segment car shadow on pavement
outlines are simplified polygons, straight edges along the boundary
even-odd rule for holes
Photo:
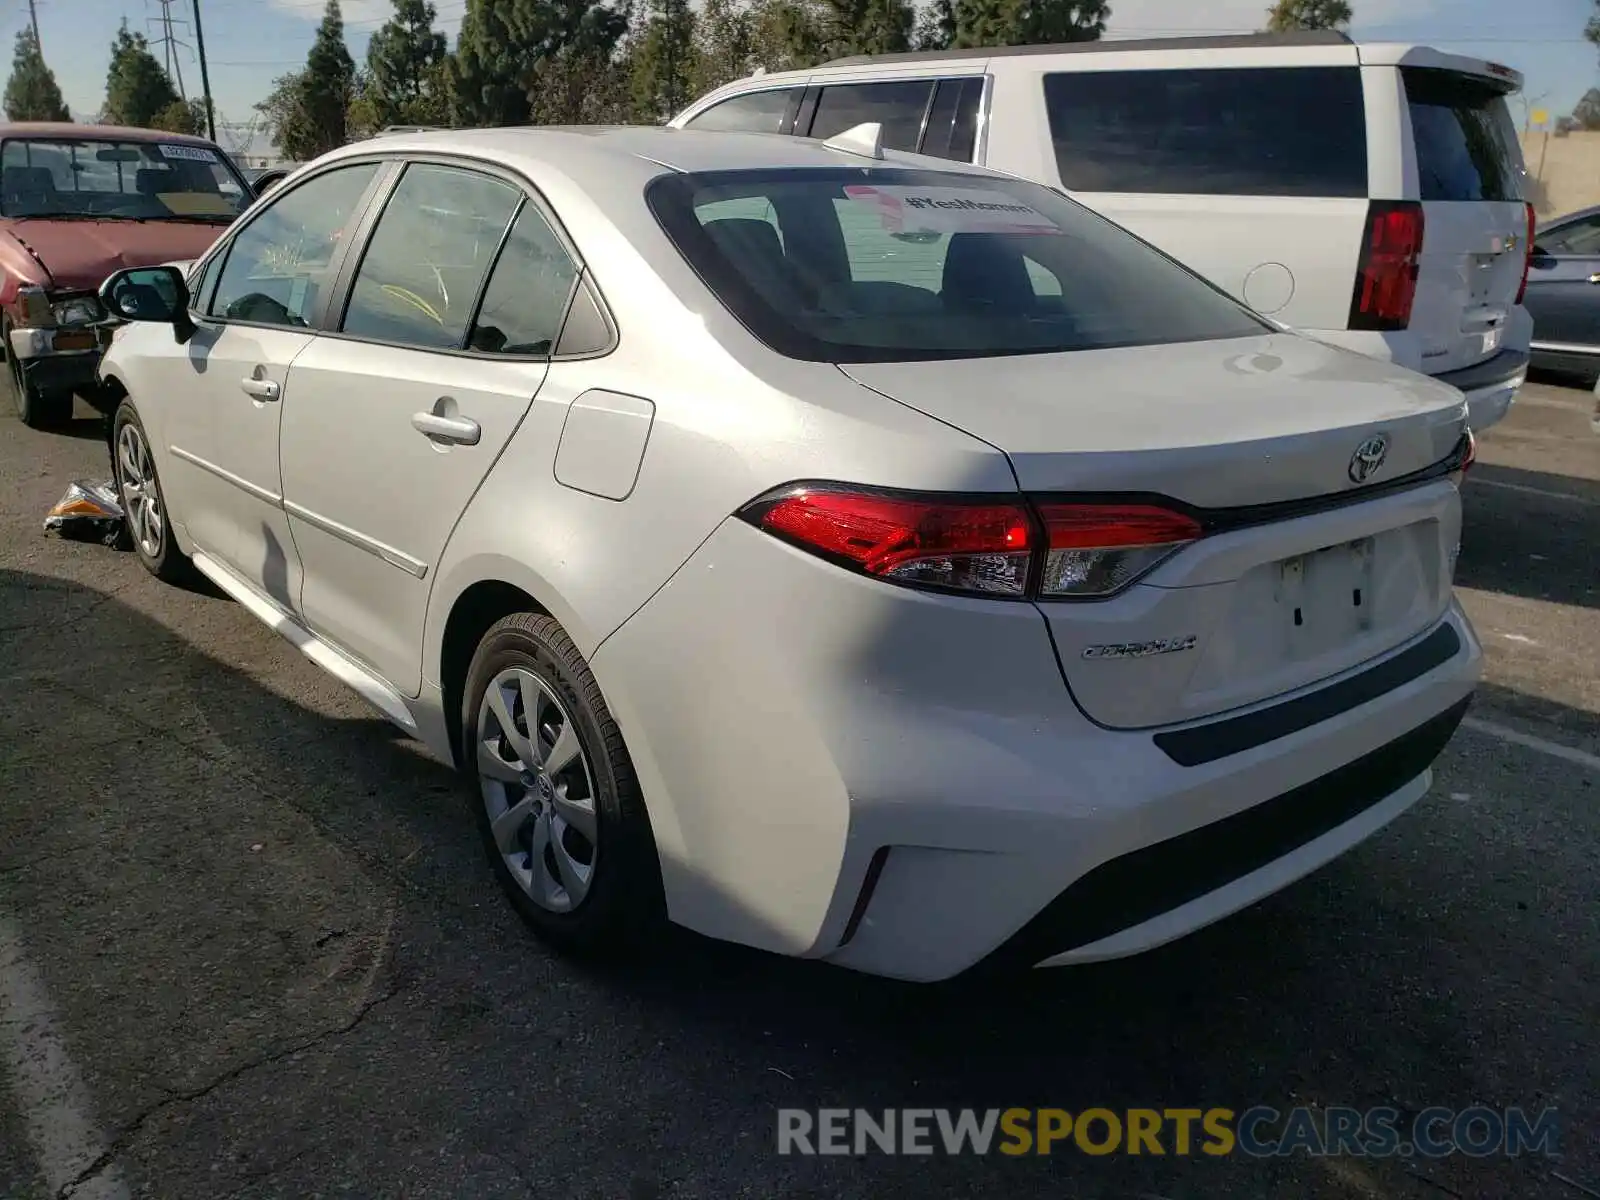
[[[146,1131],[153,1141],[132,1167],[161,1195],[222,1195],[218,1152],[285,1171],[274,1194],[305,1194],[327,1171],[388,1169],[368,1156],[442,1126],[494,1161],[525,1155],[536,1115],[545,1170],[593,1173],[596,1196],[625,1194],[617,1180],[647,1178],[642,1195],[868,1196],[1336,1196],[1326,1163],[1060,1158],[1021,1164],[940,1159],[932,1176],[893,1160],[777,1160],[771,1146],[778,1107],[1248,1107],[1254,1103],[1421,1107],[1480,1102],[1487,1077],[1497,1104],[1573,1094],[1590,1066],[1574,1054],[1589,999],[1580,972],[1546,976],[1550,963],[1593,958],[1580,920],[1555,915],[1529,878],[1566,878],[1593,815],[1505,838],[1513,801],[1495,799],[1499,765],[1471,760],[1472,742],[1449,749],[1432,797],[1363,847],[1278,896],[1169,947],[1120,963],[928,986],[881,980],[672,932],[632,961],[605,966],[558,959],[522,929],[494,891],[462,782],[223,600],[184,617],[230,646],[224,663],[120,597],[59,578],[0,569],[1,789],[0,818],[0,881],[55,986],[113,1130],[172,1093],[196,1098]],[[1537,1195],[1528,1163],[1458,1161],[1426,1169],[1464,1195]],[[1393,1162],[1361,1167],[1397,1196],[1411,1176]],[[365,1194],[397,1194],[398,1176],[364,1176]],[[343,979],[388,978],[379,1001]],[[704,1192],[672,1185],[683,1176],[718,1181]],[[255,1062],[233,1091],[212,1086]],[[172,1182],[191,1169],[201,1191]]]
[[[1456,581],[1460,586],[1573,606],[1600,608],[1600,482],[1481,463],[1475,465],[1463,490],[1463,532]]]

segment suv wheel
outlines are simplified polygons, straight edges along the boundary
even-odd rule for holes
[[[27,381],[22,360],[11,350],[10,339],[11,326],[6,322],[0,329],[5,345],[5,356],[9,365],[15,405],[20,420],[29,427],[42,430],[59,428],[70,421],[73,409],[73,394],[69,391],[44,391]]]
[[[478,823],[493,870],[521,915],[542,938],[573,952],[607,951],[634,943],[664,917],[658,858],[645,809],[623,740],[586,663],[560,625],[551,617],[518,612],[494,624],[478,646],[467,675],[461,722],[464,765],[478,782]]]
[[[168,514],[147,436],[132,402],[125,399],[116,411],[112,428],[112,458],[117,491],[123,510],[128,537],[143,566],[153,575],[167,582],[178,582],[184,578],[190,567],[189,561],[172,539]]]

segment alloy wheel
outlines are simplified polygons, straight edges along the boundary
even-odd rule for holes
[[[479,706],[475,747],[480,789],[496,845],[510,873],[533,902],[551,912],[568,913],[580,906],[590,890],[597,860],[598,823],[593,775],[580,743],[574,720],[550,684],[525,667],[503,669],[490,683]]]
[[[130,532],[147,558],[154,559],[160,557],[164,535],[164,517],[153,465],[146,442],[137,424],[130,422],[123,424],[117,439],[117,458],[121,497],[126,521]]]

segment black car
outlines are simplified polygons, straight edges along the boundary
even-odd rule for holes
[[[1593,384],[1600,375],[1600,205],[1551,220],[1538,229],[1530,262],[1525,303],[1533,318],[1532,365],[1580,375]]]

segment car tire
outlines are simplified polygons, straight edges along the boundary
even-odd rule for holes
[[[641,947],[665,919],[659,860],[643,799],[623,738],[583,657],[558,622],[547,616],[526,612],[506,616],[487,631],[474,654],[463,691],[460,762],[477,787],[476,813],[484,847],[496,876],[520,915],[542,939],[568,954],[608,956]]]
[[[13,390],[14,402],[19,419],[28,427],[40,430],[58,429],[71,421],[74,396],[71,391],[42,390],[27,382],[22,362],[10,349],[11,324],[0,325],[0,336],[4,340]]]
[[[176,583],[187,581],[192,570],[190,561],[177,545],[172,533],[170,518],[145,430],[131,400],[124,399],[116,410],[111,426],[111,454],[117,497],[123,509],[127,539],[146,570],[163,582]]]

